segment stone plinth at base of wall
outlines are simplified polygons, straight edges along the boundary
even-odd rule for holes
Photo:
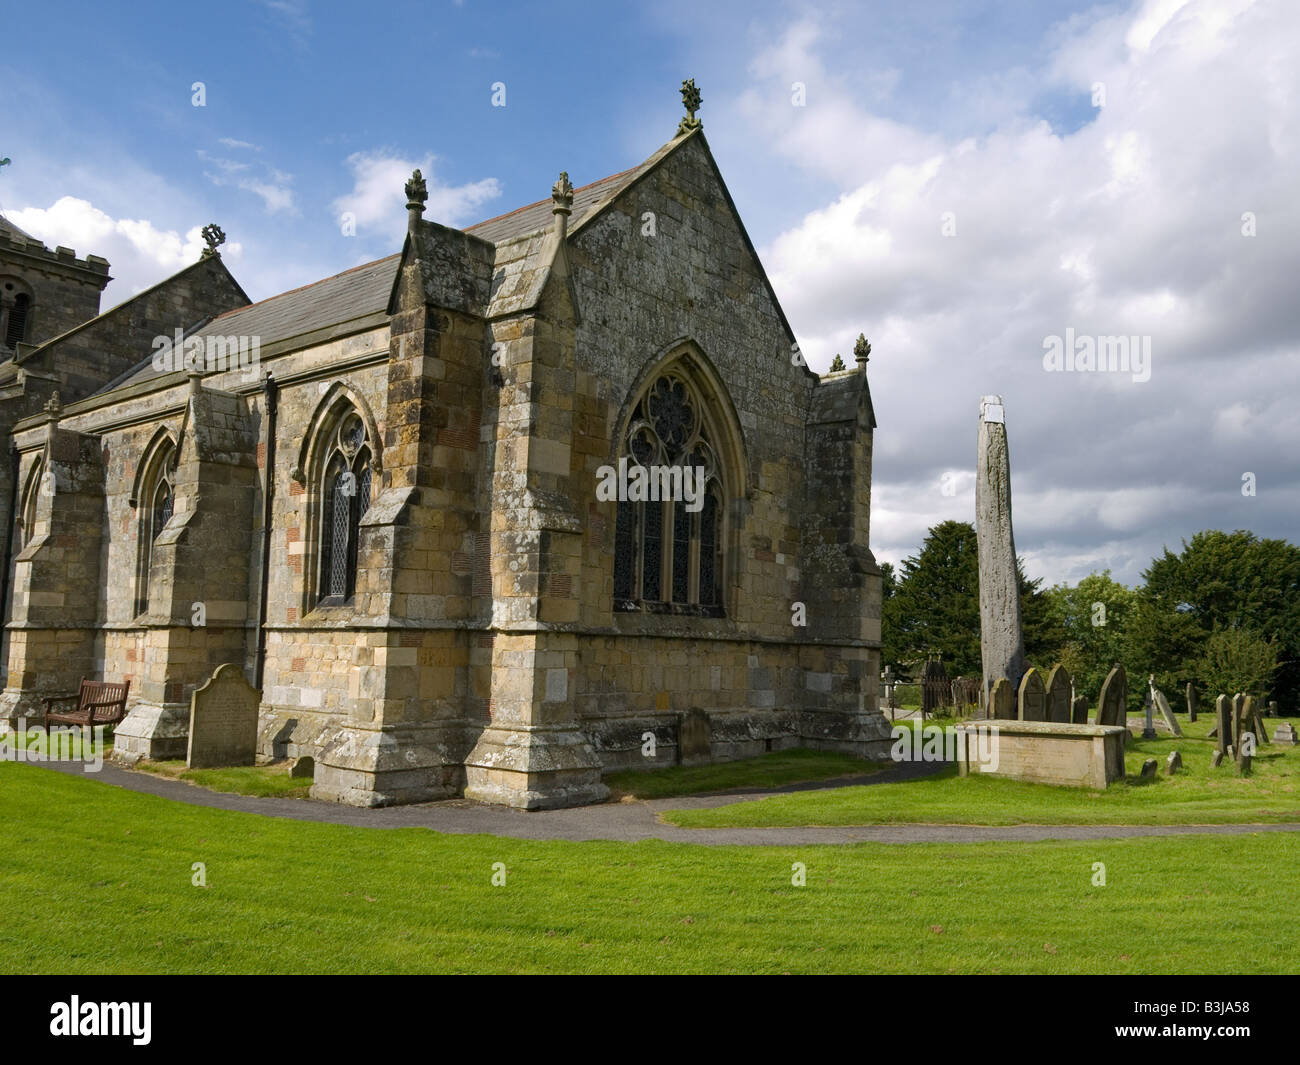
[[[349,726],[338,728],[315,755],[314,781],[310,798],[363,807],[375,807],[430,801],[458,796],[466,782],[460,755],[464,748],[463,728],[457,724],[375,730]]]
[[[137,703],[114,729],[114,744],[112,760],[131,766],[142,759],[155,760],[185,758],[187,754],[190,708],[188,703],[167,703],[159,704]]]
[[[54,692],[46,693],[15,688],[5,688],[0,695],[0,721],[6,721],[15,724],[21,719],[31,726],[42,724],[44,720],[44,706],[41,696],[59,694]]]
[[[467,799],[528,810],[562,808],[601,802],[608,798],[609,789],[601,780],[601,763],[584,732],[571,726],[519,726],[511,728],[490,727],[484,730],[473,750],[465,760],[466,785],[464,794]]]
[[[956,756],[961,776],[978,773],[1061,786],[1104,789],[1112,782],[1124,779],[1124,728],[1117,726],[999,720],[957,725]]]
[[[887,760],[893,743],[891,723],[878,709],[858,711],[804,711],[799,716],[800,746],[812,749],[852,754],[871,760]]]

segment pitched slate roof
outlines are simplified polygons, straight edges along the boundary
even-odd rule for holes
[[[194,336],[257,336],[264,346],[312,331],[340,325],[386,309],[402,256],[398,253],[220,315],[194,332]],[[540,262],[553,221],[552,200],[548,198],[473,225],[463,231],[495,245],[494,291],[487,314],[511,313],[532,304],[539,288],[538,278],[548,264]],[[636,167],[575,189],[569,234],[594,217],[621,192],[651,170],[692,133],[671,140]],[[132,369],[99,391],[96,396],[161,375],[153,368],[151,352]]]

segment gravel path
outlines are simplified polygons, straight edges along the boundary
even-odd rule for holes
[[[710,845],[801,845],[870,842],[891,843],[1080,840],[1199,834],[1229,835],[1300,831],[1300,824],[1261,824],[1150,826],[1133,825],[1059,826],[1028,825],[996,826],[908,824],[826,827],[686,829],[660,822],[657,815],[666,810],[711,807],[783,793],[855,785],[872,785],[922,776],[942,768],[942,763],[907,763],[869,776],[849,777],[766,790],[746,790],[658,800],[617,802],[570,809],[528,812],[458,800],[371,809],[300,799],[262,798],[215,792],[178,780],[105,764],[99,773],[86,774],[99,782],[198,806],[298,820],[377,828],[422,827],[449,834],[488,834],[518,839],[579,841],[594,840],[633,841],[652,839]],[[80,762],[48,763],[44,767],[73,776],[84,773]]]

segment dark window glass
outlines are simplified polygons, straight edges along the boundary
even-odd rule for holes
[[[702,605],[718,606],[716,562],[718,543],[718,504],[717,497],[713,491],[708,491],[700,515],[699,574],[699,600]]]
[[[661,595],[662,538],[663,504],[653,502],[643,504],[645,510],[644,519],[642,593],[642,598],[649,601],[660,601]]]
[[[632,599],[634,592],[635,548],[636,526],[636,505],[625,500],[617,502],[616,517],[616,529],[614,563],[614,596],[616,600]]]
[[[326,595],[345,598],[348,593],[347,583],[349,552],[349,535],[351,522],[352,498],[355,493],[354,476],[348,470],[337,474],[333,482],[331,496],[329,537],[330,541],[330,562],[327,573]]]
[[[153,516],[152,538],[156,539],[172,516],[173,512],[173,496],[169,484],[164,480],[159,483],[155,493]]]
[[[10,311],[6,331],[6,343],[8,347],[15,348],[18,343],[24,341],[26,336],[26,326],[29,314],[30,304],[29,297],[25,294],[18,294]]]
[[[679,500],[674,503],[673,512],[672,585],[672,602],[677,603],[687,603],[689,595],[689,569],[691,518],[684,501]]]

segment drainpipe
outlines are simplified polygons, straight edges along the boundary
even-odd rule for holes
[[[266,653],[266,629],[269,581],[269,564],[271,545],[275,475],[276,420],[278,403],[278,386],[269,371],[264,382],[264,392],[266,415],[265,486],[263,500],[259,609],[254,687],[260,691],[262,687]]]
[[[8,654],[7,643],[4,639],[4,630],[10,620],[9,612],[10,569],[13,552],[14,531],[18,517],[16,510],[18,499],[18,483],[20,463],[20,454],[15,441],[11,441],[10,451],[11,483],[9,506],[9,526],[5,543],[3,573],[0,577],[0,643],[6,643],[3,675],[7,676],[7,664]]]

